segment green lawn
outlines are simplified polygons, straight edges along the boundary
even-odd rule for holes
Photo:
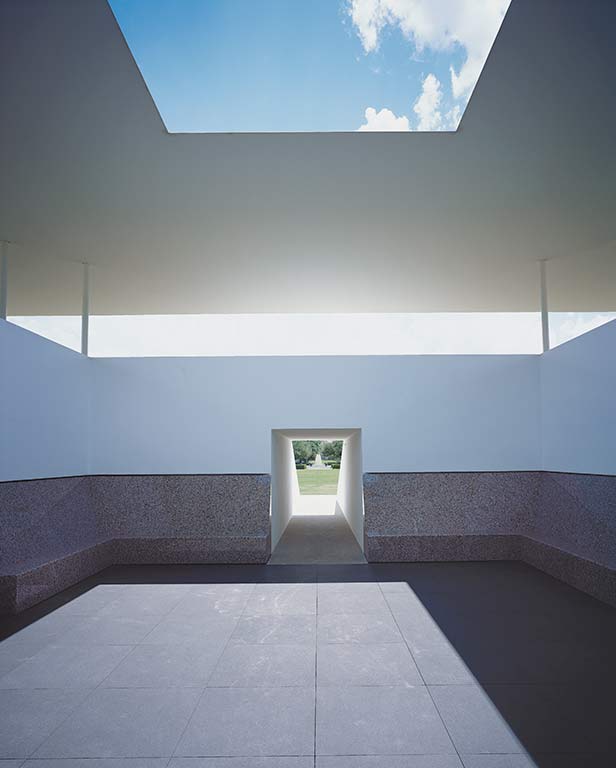
[[[324,470],[318,470],[305,469],[301,470],[297,470],[300,490],[300,494],[305,495],[336,495],[339,473],[340,469]]]

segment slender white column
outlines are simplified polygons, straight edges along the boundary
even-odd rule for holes
[[[82,305],[81,341],[81,353],[86,356],[88,356],[89,329],[89,310],[90,288],[90,265],[86,263],[83,263],[83,282]]]
[[[541,304],[541,316],[542,334],[543,352],[547,352],[550,348],[549,327],[549,314],[548,305],[547,282],[547,260],[539,260],[540,272],[540,282]]]
[[[7,314],[7,294],[8,289],[7,285],[8,279],[8,255],[9,241],[1,241],[0,244],[0,319],[6,320]]]

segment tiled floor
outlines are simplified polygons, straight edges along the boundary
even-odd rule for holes
[[[116,569],[6,623],[6,638],[0,645],[0,768],[309,768],[604,768],[616,766],[616,611],[530,568],[512,563],[297,567],[171,567]]]

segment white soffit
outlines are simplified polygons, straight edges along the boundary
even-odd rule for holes
[[[616,104],[610,94],[616,78],[616,61],[611,51],[616,5],[609,0],[513,0],[457,134],[167,134],[106,0],[5,0],[0,6],[0,238],[12,240],[9,270],[9,315],[78,313],[81,278],[77,261],[94,263],[92,309],[93,314],[145,314],[295,312],[531,311],[538,309],[537,259],[549,258],[551,308],[560,311],[616,310],[616,151]]]

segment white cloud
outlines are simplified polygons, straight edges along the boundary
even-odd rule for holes
[[[458,72],[451,68],[451,83],[453,94],[456,99],[468,96],[476,83],[511,0],[349,0],[349,11],[366,53],[378,49],[382,31],[388,26],[397,27],[419,53],[426,48],[438,51],[451,50],[458,44],[466,50],[466,60]]]
[[[460,119],[461,113],[460,107],[456,105],[443,116],[441,110],[443,95],[441,83],[435,75],[431,73],[424,78],[421,93],[413,105],[413,110],[418,120],[415,128],[411,127],[409,119],[403,115],[398,117],[390,110],[385,108],[379,111],[371,107],[365,111],[366,122],[357,130],[378,132],[389,131],[401,131],[405,132],[413,130],[420,132],[447,130],[456,130]]]
[[[428,74],[423,82],[422,91],[415,103],[413,109],[418,118],[417,131],[436,131],[443,129],[443,120],[441,112],[439,108],[442,100],[442,91],[440,82],[434,74]]]
[[[461,109],[459,105],[454,105],[452,109],[447,112],[446,117],[446,121],[448,129],[454,131],[458,128],[461,118]]]
[[[397,117],[393,112],[388,109],[382,109],[378,111],[370,106],[365,112],[366,123],[361,125],[357,130],[362,131],[383,132],[387,131],[406,132],[410,130],[410,126],[408,118],[404,116]]]

